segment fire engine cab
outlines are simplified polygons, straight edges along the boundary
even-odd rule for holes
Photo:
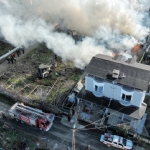
[[[48,131],[52,126],[54,119],[55,115],[51,113],[45,113],[41,110],[36,108],[31,108],[33,107],[26,106],[22,103],[16,103],[10,108],[9,113],[9,114],[12,119],[16,119],[16,121],[21,121],[21,123],[24,123],[35,126],[40,128],[40,130]]]
[[[117,135],[113,135],[108,133],[103,134],[105,135],[101,135],[100,140],[102,142],[108,146],[111,146],[125,150],[131,150],[133,146],[133,144],[131,140],[127,139],[124,138]]]

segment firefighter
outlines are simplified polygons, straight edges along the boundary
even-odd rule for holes
[[[6,59],[8,62],[9,65],[11,60],[10,56]]]
[[[13,60],[15,61],[16,64],[16,60],[15,56]]]
[[[57,59],[57,55],[55,53],[54,59],[55,57],[55,61]]]
[[[24,52],[25,48],[23,46],[22,48],[22,52],[24,55]]]
[[[13,52],[10,56],[10,59],[13,65],[14,60],[16,63],[15,54]]]
[[[15,56],[15,54],[13,53],[9,56],[12,58],[16,57]]]
[[[19,48],[16,52],[16,53],[19,58],[20,54],[21,54]]]

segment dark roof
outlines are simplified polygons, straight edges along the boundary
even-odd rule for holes
[[[145,113],[147,106],[147,105],[142,104],[140,108],[132,105],[128,106],[124,106],[120,104],[118,100],[111,100],[110,102],[110,99],[105,97],[95,97],[92,92],[86,91],[84,87],[77,96],[78,98],[89,101],[93,103],[95,103],[99,105],[103,106],[107,108],[114,109],[112,110],[118,111],[122,113],[126,114],[132,117],[137,119],[141,119],[142,117]]]
[[[89,64],[86,68],[85,73],[100,77],[100,78],[112,80],[114,81],[115,79],[115,82],[120,84],[125,85],[138,89],[147,91],[150,80],[150,66],[142,64],[135,62],[135,60],[134,59],[126,61],[126,63],[122,58],[121,60],[120,56],[116,58],[112,58],[109,56],[99,54],[92,58]],[[120,78],[116,79],[110,77],[112,77],[112,73],[114,69],[119,70],[120,70],[120,73],[124,73],[126,77],[121,79]]]

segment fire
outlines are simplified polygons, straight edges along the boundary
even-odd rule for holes
[[[112,54],[113,59],[116,55],[113,51]]]
[[[130,51],[133,53],[137,53],[142,47],[142,45],[140,44],[136,44],[132,50]]]

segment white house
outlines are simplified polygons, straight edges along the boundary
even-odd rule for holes
[[[110,117],[108,119],[107,124],[112,124],[114,125],[125,122],[133,128],[136,132],[141,133],[143,129],[146,118],[146,114],[145,113],[147,105],[144,102],[145,96],[148,92],[149,85],[150,79],[150,66],[145,65],[137,63],[135,59],[131,58],[125,61],[122,56],[116,56],[114,59],[109,56],[99,54],[94,57],[91,60],[85,71],[85,83],[84,92],[81,91],[78,95],[78,98],[86,100],[106,107],[106,114],[110,114]]]

